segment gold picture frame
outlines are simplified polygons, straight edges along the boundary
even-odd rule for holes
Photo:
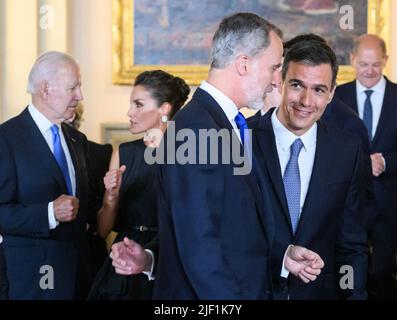
[[[188,84],[194,86],[199,85],[202,80],[206,79],[209,69],[209,65],[140,65],[134,63],[134,0],[112,0],[112,12],[113,18],[112,35],[113,43],[112,47],[113,53],[113,83],[130,85],[138,74],[146,70],[162,69],[173,74],[181,77],[186,80]],[[390,43],[389,25],[390,21],[390,0],[367,0],[368,11],[367,24],[367,32],[380,35],[385,40],[387,45]],[[347,65],[341,65],[339,70],[338,79],[338,84],[350,81],[354,78],[352,67]]]

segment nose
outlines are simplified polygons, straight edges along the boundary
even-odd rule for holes
[[[81,88],[79,86],[76,93],[76,100],[81,101],[84,99]]]
[[[135,111],[135,109],[133,105],[131,103],[130,106],[127,112],[127,115],[128,117],[132,117]]]
[[[310,90],[304,89],[306,90],[303,90],[300,101],[301,103],[304,107],[308,107],[311,106],[312,102],[312,92],[311,94]]]

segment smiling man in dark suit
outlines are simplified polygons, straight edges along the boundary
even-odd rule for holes
[[[86,160],[86,137],[62,122],[73,117],[77,103],[82,99],[81,84],[79,67],[73,58],[60,52],[48,52],[38,58],[32,68],[29,77],[28,91],[32,94],[32,101],[23,112],[0,126],[0,225],[4,241],[4,248],[10,299],[62,299],[85,298],[89,285],[89,267],[87,263],[88,251],[86,235],[87,209],[89,198],[89,185]]]
[[[372,248],[369,288],[370,298],[381,299],[387,299],[396,298],[396,289],[394,285],[393,273],[395,269],[395,264],[397,244],[397,199],[396,195],[397,187],[397,85],[382,75],[388,58],[385,43],[379,36],[366,34],[361,36],[356,40],[351,57],[351,62],[356,74],[356,80],[337,87],[335,94],[355,112],[363,120],[366,127],[370,144],[370,148],[376,209],[373,220],[371,224],[370,237]]]
[[[331,48],[325,43],[317,41],[303,41],[295,44],[287,51],[282,68],[282,98],[279,108],[271,110],[261,117],[254,118],[251,123],[254,139],[253,147],[263,173],[270,186],[269,193],[274,214],[276,231],[271,256],[275,297],[279,299],[337,299],[343,297],[354,299],[366,299],[365,283],[366,285],[367,260],[366,233],[361,217],[361,196],[362,152],[357,138],[333,126],[327,126],[318,121],[333,96],[338,67],[335,55]],[[323,258],[325,265],[324,270],[317,280],[307,284],[298,281],[284,272],[281,276],[276,266],[280,265],[287,247],[292,244],[304,246],[316,252]],[[340,271],[342,266],[351,267],[350,287],[340,291]]]

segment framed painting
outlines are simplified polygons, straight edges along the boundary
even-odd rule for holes
[[[128,123],[102,123],[101,126],[101,139],[102,143],[107,143],[112,144],[113,148],[117,148],[121,143],[125,142],[132,141],[142,138],[144,134],[131,134]]]
[[[338,0],[205,0],[200,1],[190,0],[175,1],[171,0],[113,0],[113,82],[117,84],[131,84],[136,75],[145,70],[161,69],[183,78],[191,85],[198,85],[207,75],[209,67],[208,62],[212,37],[219,23],[224,16],[240,11],[256,13],[283,29],[285,41],[298,34],[312,32],[325,37],[335,51],[341,66],[338,78],[339,84],[353,79],[353,72],[349,64],[349,58],[354,38],[363,33],[374,33],[380,35],[389,45],[389,16],[390,0],[357,0],[349,2]],[[345,28],[340,22],[349,19]]]

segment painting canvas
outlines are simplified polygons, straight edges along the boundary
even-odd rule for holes
[[[224,16],[238,12],[250,12],[258,14],[281,28],[284,34],[284,39],[288,40],[298,34],[312,32],[323,36],[335,50],[340,65],[344,66],[349,64],[349,56],[353,43],[353,39],[359,35],[370,31],[374,32],[375,25],[379,26],[378,19],[381,3],[386,1],[374,0],[355,0],[348,3],[350,11],[353,15],[353,28],[341,28],[340,23],[347,12],[339,10],[347,2],[342,0],[203,0],[199,1],[187,0],[180,1],[168,0],[113,0],[119,3],[119,10],[115,10],[119,18],[116,21],[119,32],[118,39],[120,40],[115,50],[119,74],[124,73],[130,77],[145,69],[161,68],[183,77],[192,84],[198,84],[200,80],[204,79],[208,69],[210,45],[213,35],[219,23]],[[373,9],[377,10],[374,17],[371,17]]]

